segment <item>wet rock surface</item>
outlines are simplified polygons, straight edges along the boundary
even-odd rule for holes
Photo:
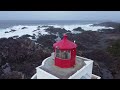
[[[46,52],[44,52],[40,45],[35,43],[35,42],[29,39],[30,38],[21,37],[16,39],[10,38],[7,39],[5,38],[0,39],[0,67],[2,71],[2,73],[1,72],[0,76],[2,75],[2,77],[5,76],[4,79],[6,76],[6,75],[10,75],[9,74],[5,74],[5,72],[10,71],[10,69],[8,68],[3,68],[1,67],[7,63],[5,62],[9,63],[10,68],[11,66],[11,72],[16,71],[20,72],[24,74],[25,74],[25,78],[32,78],[30,77],[34,74],[35,70],[35,67],[39,66],[40,64],[41,66],[42,59],[43,61],[46,57],[50,56],[50,52],[49,54],[46,49]]]

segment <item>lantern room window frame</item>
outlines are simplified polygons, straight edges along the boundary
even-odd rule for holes
[[[55,58],[58,58],[64,60],[70,60],[71,58],[71,50],[61,50],[57,48],[55,48]],[[58,49],[58,53],[57,51]],[[66,55],[68,56],[65,56]],[[63,59],[63,57],[64,57],[64,58]],[[65,58],[66,57],[68,58]]]

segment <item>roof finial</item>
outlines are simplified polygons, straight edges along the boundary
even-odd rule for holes
[[[67,39],[67,35],[65,33],[64,35],[64,39]]]

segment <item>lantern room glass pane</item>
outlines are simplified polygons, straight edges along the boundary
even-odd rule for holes
[[[61,57],[60,53],[61,55],[61,51],[58,49],[56,49],[56,57],[60,58]]]
[[[64,51],[62,51],[61,54],[61,59],[70,59],[70,51],[68,50]]]
[[[56,57],[62,59],[70,59],[71,57],[71,51],[69,50],[62,50],[62,51],[58,49],[56,49]]]

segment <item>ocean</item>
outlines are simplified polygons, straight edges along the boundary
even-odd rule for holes
[[[105,21],[88,21],[72,20],[35,20],[37,21],[29,20],[30,21],[26,20],[4,20],[0,21],[0,38],[7,38],[15,36],[19,36],[19,37],[27,34],[33,36],[31,35],[36,35],[37,38],[39,35],[39,34],[43,35],[47,35],[50,33],[45,30],[46,29],[49,27],[47,26],[53,26],[55,28],[65,28],[63,29],[68,30],[75,34],[78,33],[82,33],[80,32],[75,32],[74,29],[80,27],[85,30],[88,31],[88,30],[95,31],[99,30],[100,29],[112,29],[112,27],[98,26],[92,26],[92,24],[95,24],[100,23]],[[37,29],[39,25],[40,27],[40,28],[38,31]],[[43,27],[45,24],[47,27]],[[21,28],[25,27],[25,29],[23,29]],[[14,31],[11,31],[12,30]]]
[[[80,25],[89,24],[94,24],[104,22],[102,21],[96,21],[98,20],[94,21],[88,20],[89,21],[85,20],[1,20],[0,23],[0,29],[3,29],[8,28],[13,26],[22,25],[52,25],[50,24],[55,25],[72,25],[76,24]]]

